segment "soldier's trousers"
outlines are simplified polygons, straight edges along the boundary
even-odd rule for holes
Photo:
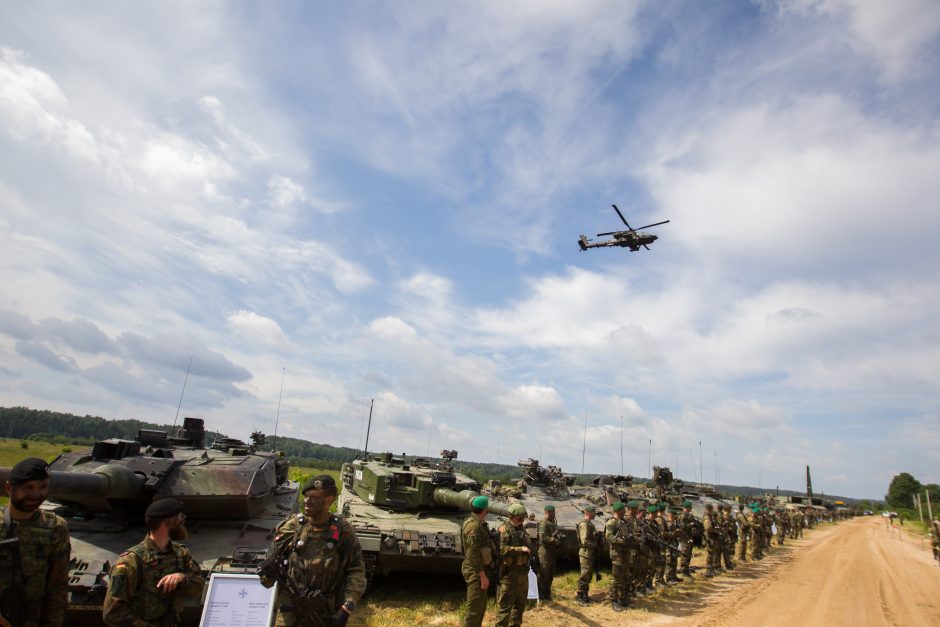
[[[539,597],[542,599],[551,599],[551,589],[554,576],[556,555],[554,550],[550,550],[541,546],[538,550],[538,554],[540,570],[538,577],[538,585]]]
[[[762,557],[763,551],[763,539],[760,532],[755,532],[752,536],[751,540],[750,555],[751,559],[758,559]]]
[[[521,627],[523,615],[526,606],[528,587],[528,565],[524,568],[515,567],[504,571],[500,580],[497,595],[497,627]]]
[[[594,560],[593,556],[588,557],[583,555],[579,555],[580,569],[580,573],[577,586],[577,594],[580,596],[587,596],[589,591],[590,580],[594,573]]]
[[[690,572],[690,566],[693,550],[693,543],[691,539],[685,542],[684,549],[680,561],[680,570],[684,573]]]
[[[717,540],[712,540],[706,539],[706,561],[707,571],[713,573],[718,565],[717,563],[719,558],[719,545]]]
[[[782,528],[781,528],[777,535],[777,544],[780,546],[784,545],[785,532],[784,532]]]
[[[654,556],[655,560],[655,569],[653,573],[653,579],[656,581],[660,581],[664,580],[665,576],[666,560],[665,551],[661,546],[657,546]]]
[[[474,572],[469,568],[465,568],[461,570],[467,585],[467,601],[468,607],[466,616],[463,623],[464,627],[479,627],[482,625],[485,613],[487,601],[487,592],[482,589],[478,573]]]
[[[730,569],[734,568],[733,558],[734,554],[734,542],[729,537],[723,545],[722,550],[722,555],[724,562],[725,568]]]
[[[632,589],[635,591],[645,587],[646,583],[649,554],[647,549],[644,546],[636,551],[636,557],[633,566],[633,570],[631,579],[632,583]]]
[[[679,555],[679,553],[670,549],[668,553],[668,557],[666,571],[666,580],[673,580],[677,579],[677,570]]]
[[[739,539],[737,555],[739,561],[747,561],[748,537],[746,533],[742,533]]]
[[[609,591],[610,602],[629,603],[628,583],[629,571],[628,567],[629,559],[629,553],[623,551],[619,552],[611,550],[610,554],[611,562],[611,577],[612,579]]]

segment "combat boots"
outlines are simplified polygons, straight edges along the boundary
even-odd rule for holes
[[[615,600],[611,602],[611,609],[615,612],[623,612],[625,608],[617,601]]]
[[[590,599],[586,593],[579,593],[577,597],[576,602],[579,606],[586,606],[590,604]]]

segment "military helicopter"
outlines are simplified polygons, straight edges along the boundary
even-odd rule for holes
[[[582,251],[592,248],[617,246],[628,247],[632,251],[638,251],[641,245],[649,251],[648,245],[657,240],[658,236],[646,233],[631,227],[615,204],[612,206],[622,221],[627,226],[629,230],[601,233],[597,234],[598,237],[612,235],[612,239],[594,243],[584,235],[580,235],[578,243]],[[663,221],[641,227],[643,229],[668,223],[670,220]]]

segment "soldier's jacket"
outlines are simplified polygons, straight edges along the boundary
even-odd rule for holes
[[[544,519],[539,522],[537,526],[539,546],[549,550],[555,550],[561,546],[562,542],[557,536],[558,527],[557,522],[548,519]]]
[[[472,573],[479,573],[492,564],[495,556],[493,555],[494,547],[486,521],[480,521],[476,516],[471,515],[464,522],[462,527],[461,538],[464,556],[464,565],[470,568]]]
[[[694,536],[693,530],[697,522],[697,520],[692,512],[688,512],[684,511],[679,516],[677,522],[680,535],[680,540],[691,541]]]
[[[163,625],[177,625],[185,598],[201,596],[205,580],[200,568],[184,545],[171,541],[165,551],[161,551],[148,535],[143,541],[121,554],[110,570],[109,584],[103,607],[103,618],[106,625],[136,625],[140,622]],[[156,587],[163,576],[181,572],[186,578],[172,593],[165,593]]]
[[[739,510],[736,514],[736,518],[740,532],[742,537],[746,537],[750,529],[751,524],[749,518],[744,511]]]
[[[278,601],[281,607],[293,607],[293,596],[291,589],[300,593],[309,594],[319,590],[326,598],[330,615],[346,602],[358,603],[366,588],[365,566],[359,541],[351,525],[340,516],[333,514],[322,527],[317,527],[310,518],[303,514],[294,514],[276,527],[272,544],[268,555],[277,554],[280,560],[287,560],[279,578]],[[262,575],[261,583],[270,588],[275,580]]]
[[[628,551],[630,539],[628,527],[625,519],[619,519],[613,516],[607,520],[605,527],[605,537],[610,547],[612,553],[622,554]]]
[[[10,598],[20,599],[20,609],[24,627],[58,626],[63,624],[67,602],[68,568],[70,557],[70,541],[68,529],[64,519],[51,512],[38,509],[30,519],[21,521],[12,521],[7,508],[0,508],[0,539],[18,538],[19,568],[15,566],[12,551],[0,551],[0,591],[8,591]]]
[[[524,525],[517,527],[507,522],[502,525],[499,530],[499,548],[503,573],[510,572],[528,572],[531,543]],[[524,550],[528,548],[529,552]]]
[[[593,558],[595,552],[598,547],[596,536],[596,528],[591,520],[583,519],[577,524],[577,529],[579,544],[579,557]]]
[[[715,517],[714,513],[710,513],[706,512],[703,517],[702,521],[706,540],[714,543],[720,539],[719,529]]]
[[[729,542],[737,542],[737,527],[734,519],[726,509],[726,512],[723,516],[721,522],[724,533]]]

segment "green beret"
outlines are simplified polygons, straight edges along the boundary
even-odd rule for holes
[[[489,504],[489,500],[487,496],[483,495],[478,495],[471,500],[471,506],[476,509],[487,509]]]
[[[322,474],[310,478],[304,485],[301,492],[305,493],[309,490],[324,490],[335,496],[337,492],[337,487],[334,478],[327,474]]]
[[[650,513],[654,513],[658,510],[658,506],[654,505],[649,505],[647,508],[647,512]]]
[[[33,457],[19,461],[11,470],[8,479],[11,485],[16,486],[31,481],[37,480],[42,481],[50,478],[49,464],[43,459]]]
[[[583,511],[591,513],[596,513],[596,507],[592,504],[588,504],[584,505],[583,510]]]
[[[170,498],[156,500],[150,504],[145,511],[145,517],[157,519],[164,519],[172,517],[183,512],[183,503],[178,500]]]
[[[682,504],[683,509],[684,508],[691,509],[693,505],[691,500],[685,500]]]
[[[544,508],[544,511],[551,511],[551,512],[555,511],[555,506],[551,504],[547,504]]]
[[[660,502],[658,506],[659,511],[664,511],[666,510],[668,506],[666,502]]]
[[[509,511],[510,515],[516,517],[524,517],[528,514],[524,506],[518,503],[515,503],[510,506]]]
[[[613,502],[612,509],[614,511],[619,511],[623,510],[625,506],[623,502],[619,501],[618,501],[614,503]]]
[[[632,500],[627,503],[627,507],[630,509],[634,509],[632,510],[638,509],[640,503],[636,500]]]

